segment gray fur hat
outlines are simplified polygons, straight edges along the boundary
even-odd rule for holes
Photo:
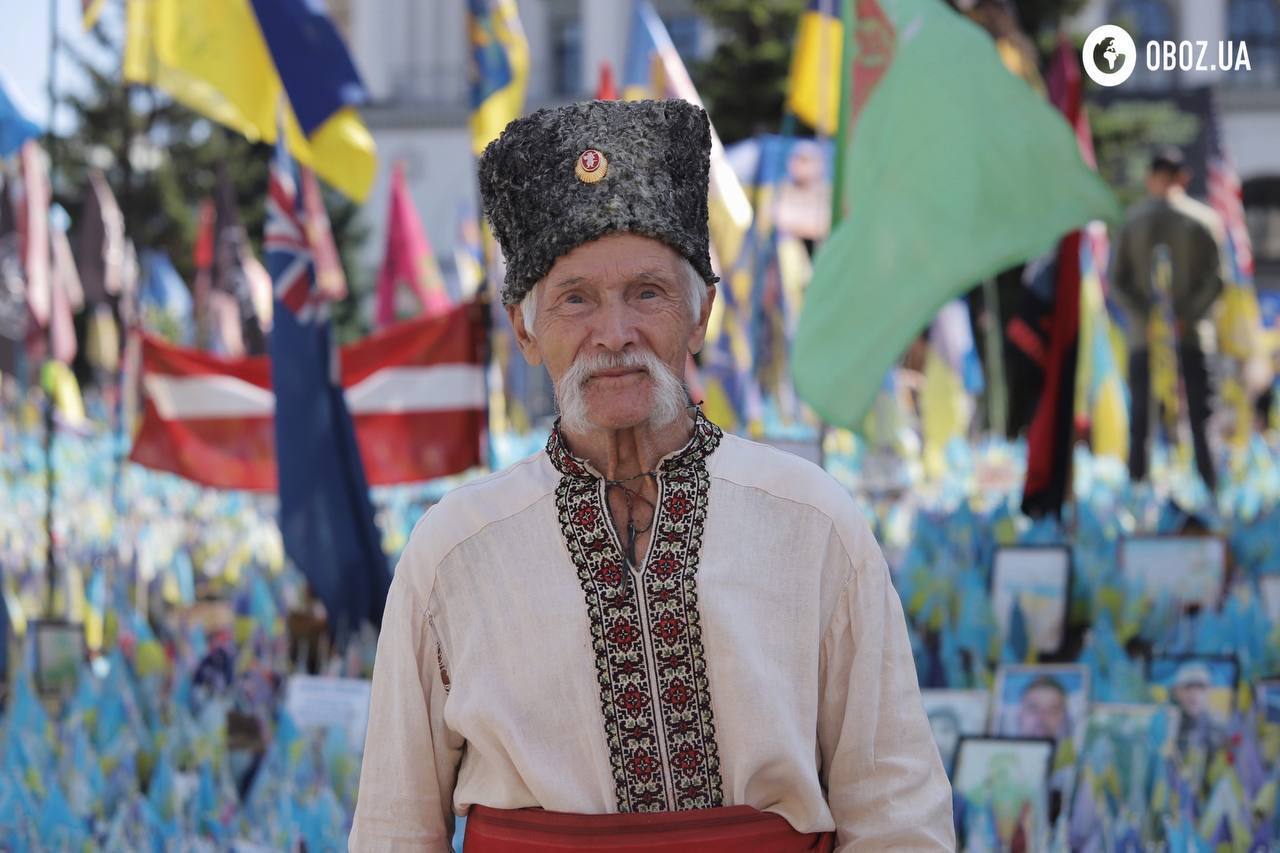
[[[708,199],[710,124],[704,109],[681,100],[594,101],[540,110],[514,121],[485,149],[478,167],[483,208],[507,261],[503,304],[517,304],[550,270],[556,260],[578,246],[614,232],[630,232],[660,240],[685,257],[709,284],[716,281],[709,258]]]

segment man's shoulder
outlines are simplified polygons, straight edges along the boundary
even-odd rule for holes
[[[1131,225],[1142,221],[1152,216],[1160,210],[1163,205],[1160,199],[1147,196],[1130,205],[1126,211],[1125,220],[1125,225]]]
[[[712,477],[746,488],[758,490],[774,498],[805,506],[827,518],[845,534],[860,533],[867,525],[851,494],[836,480],[820,466],[791,452],[726,433],[714,458]]]
[[[404,552],[410,563],[435,567],[456,547],[491,525],[520,514],[554,491],[557,479],[544,452],[540,451],[515,464],[452,489],[437,503],[429,508],[416,524]]]

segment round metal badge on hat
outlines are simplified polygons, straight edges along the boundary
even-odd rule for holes
[[[593,148],[588,148],[580,155],[575,166],[575,176],[584,183],[595,183],[601,180],[608,174],[608,162],[603,153]]]

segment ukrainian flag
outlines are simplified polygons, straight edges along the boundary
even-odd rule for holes
[[[488,144],[500,134],[507,124],[522,113],[529,75],[529,48],[519,18],[515,0],[468,0],[469,34],[473,58],[470,83],[472,148],[475,155],[480,155]]]
[[[788,111],[823,135],[833,136],[838,128],[841,63],[842,59],[843,27],[841,15],[841,0],[810,0],[808,7],[800,17],[789,76],[786,105]]]
[[[1110,456],[1123,462],[1128,458],[1129,423],[1127,390],[1112,343],[1111,325],[1103,295],[1102,270],[1108,251],[1105,225],[1096,221],[1087,227],[1081,247],[1081,291],[1079,361],[1077,372],[1076,413],[1086,415],[1090,425],[1091,446],[1094,454]]]
[[[759,386],[755,379],[753,356],[744,312],[734,297],[734,286],[721,287],[710,317],[700,376],[705,394],[704,411],[709,419],[726,430],[747,432],[756,436],[762,432],[763,418]]]
[[[635,0],[626,61],[623,88],[623,99],[683,99],[702,107],[702,102],[683,63],[661,19],[648,0]],[[725,150],[713,126],[709,184],[709,227],[714,261],[721,273],[734,267],[752,219],[752,209],[746,195],[725,154]]]
[[[275,143],[278,133],[278,116],[283,104],[286,141],[292,156],[355,201],[366,200],[376,172],[376,145],[354,107],[367,95],[332,21],[304,0],[221,0],[215,14],[208,4],[169,0],[128,0],[124,79],[161,89],[189,108],[257,142]]]
[[[711,316],[700,374],[705,389],[705,410],[709,418],[725,429],[746,428],[756,432],[761,422],[759,392],[754,376],[750,329],[750,297],[752,286],[752,266],[746,262],[746,244],[752,221],[752,207],[713,127],[708,202],[712,263],[723,278]],[[627,100],[646,99],[682,99],[701,106],[700,97],[660,17],[648,0],[635,0],[623,80],[623,97]]]

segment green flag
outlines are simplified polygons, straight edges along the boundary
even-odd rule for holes
[[[846,0],[841,129],[837,147],[835,207],[839,224],[818,254],[799,325],[793,359],[796,386],[803,398],[830,424],[853,428],[868,410],[890,367],[947,300],[1002,270],[1045,252],[1064,234],[1096,218],[1118,222],[1121,211],[1112,193],[1080,157],[1073,131],[1055,109],[1004,67],[988,34],[938,0]]]

